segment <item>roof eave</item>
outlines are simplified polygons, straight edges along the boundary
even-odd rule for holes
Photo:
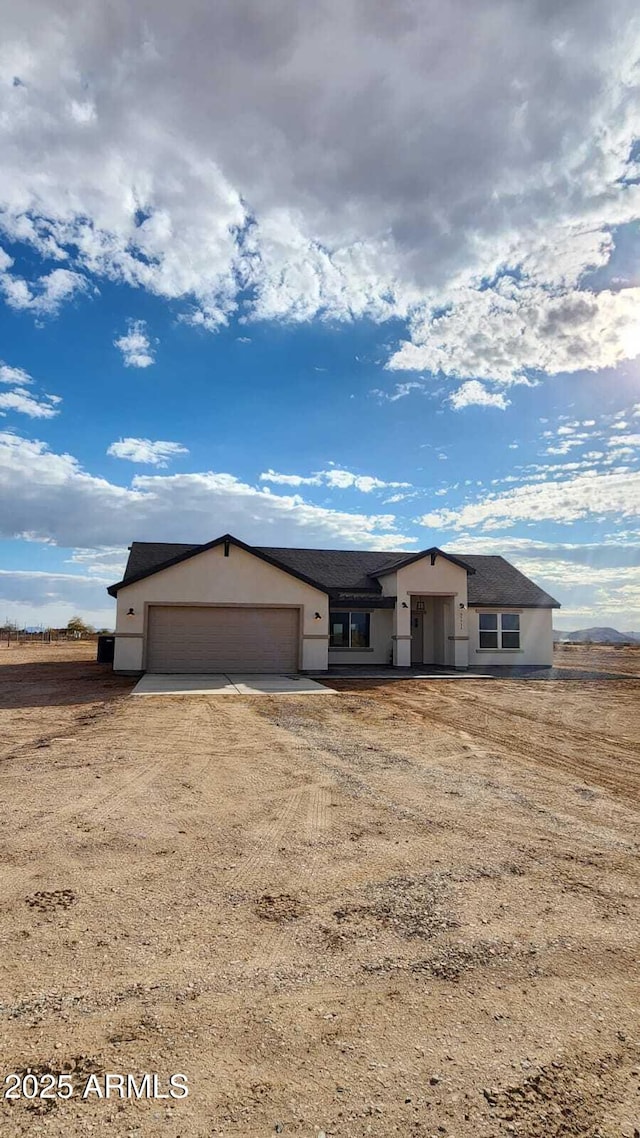
[[[469,608],[483,608],[524,609],[549,609],[562,607],[561,603],[551,597],[548,601],[541,601],[536,603],[498,600],[488,601],[477,600],[469,601]]]

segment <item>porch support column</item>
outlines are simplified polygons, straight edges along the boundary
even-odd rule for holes
[[[466,669],[469,665],[468,609],[462,601],[464,607],[460,608],[460,599],[458,595],[454,600],[454,635],[449,639],[453,641],[453,666],[457,669]]]
[[[411,602],[409,593],[399,593],[397,597],[394,611],[393,632],[393,664],[397,667],[409,667],[411,663]],[[407,607],[403,608],[403,601]]]

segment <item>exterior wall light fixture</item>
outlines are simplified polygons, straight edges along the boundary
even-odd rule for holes
[[[462,610],[466,609],[464,608],[466,607],[464,602],[460,602],[459,604],[459,608]]]
[[[317,621],[322,619],[321,615],[320,613],[316,611],[314,615],[314,619]]]
[[[407,603],[403,601],[401,607],[405,609],[408,607]]]
[[[130,607],[125,615],[129,618],[133,617],[135,616],[135,612],[133,608],[134,607]]]

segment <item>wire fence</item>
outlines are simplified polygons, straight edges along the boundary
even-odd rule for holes
[[[23,630],[5,627],[0,629],[0,646],[7,647],[43,643],[71,643],[81,641],[96,641],[99,634],[95,631],[83,631],[63,629],[55,629]]]

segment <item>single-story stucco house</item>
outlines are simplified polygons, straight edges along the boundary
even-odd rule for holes
[[[409,666],[413,664],[433,664],[463,669],[471,665],[551,665],[553,650],[552,610],[560,604],[500,556],[452,555],[434,547],[417,553],[285,548],[250,546],[228,534],[201,545],[133,542],[123,580],[109,587],[109,595],[118,598],[114,668],[119,673],[295,672],[322,671],[336,664]]]

